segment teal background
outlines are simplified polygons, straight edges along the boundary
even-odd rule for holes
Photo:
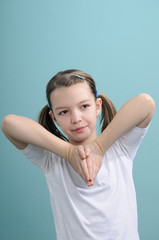
[[[0,64],[1,68],[0,75],[0,121],[7,114],[12,113],[29,117],[36,120],[40,109],[46,104],[45,93],[45,87],[50,78],[59,71],[71,68],[81,69],[91,74],[96,81],[98,90],[107,94],[112,100],[118,109],[130,98],[142,92],[147,92],[153,97],[156,103],[156,111],[150,128],[137,154],[134,164],[134,178],[137,194],[139,221],[139,231],[141,240],[155,240],[159,239],[158,217],[159,213],[158,205],[159,201],[159,167],[158,140],[159,136],[158,123],[159,116],[158,109],[159,85],[159,0],[110,0],[32,0],[0,0]],[[19,153],[0,132],[0,216],[0,240],[52,240],[56,238],[48,191],[43,174]]]

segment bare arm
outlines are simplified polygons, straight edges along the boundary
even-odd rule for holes
[[[42,126],[38,123],[31,119],[25,117],[13,115],[7,115],[2,121],[1,126],[2,130],[6,136],[17,148],[21,150],[25,148],[28,144],[32,144],[50,151],[62,157],[68,161],[74,169],[74,170],[78,172],[81,177],[86,181],[89,179],[87,166],[86,163],[86,159],[85,161],[81,161],[81,159],[78,153],[78,152],[81,147],[82,146],[74,146],[71,144],[57,137],[48,131]]]
[[[151,120],[154,112],[155,106],[155,105],[154,101],[150,95],[146,94],[141,94],[131,99],[123,105],[114,118],[101,135],[99,135],[95,141],[95,143],[103,154],[112,144],[115,141],[122,135],[129,130],[135,126],[142,128],[143,128],[147,127]]]
[[[66,151],[64,150],[68,148],[68,143],[58,138],[54,135],[52,134],[44,128],[39,124],[33,120],[25,117],[14,115],[7,115],[2,121],[1,126],[2,130],[6,136],[17,148],[22,150],[23,149],[28,145],[26,144],[32,144],[46,149],[55,153],[59,155],[62,155],[62,157],[66,156]],[[61,150],[63,150],[63,154],[61,152]],[[59,146],[58,148],[56,147]]]
[[[141,94],[131,99],[123,105],[114,118],[104,131],[99,135],[93,143],[88,145],[84,146],[86,155],[87,155],[87,164],[92,181],[90,182],[90,186],[94,184],[95,179],[102,164],[103,156],[104,154],[111,145],[122,135],[129,130],[135,126],[137,126],[141,128],[143,128],[147,127],[151,120],[154,112],[155,106],[155,104],[152,98],[147,94]]]

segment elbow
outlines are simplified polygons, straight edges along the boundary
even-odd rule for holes
[[[152,117],[155,110],[155,102],[154,100],[149,94],[145,93],[141,93],[139,96],[142,103],[142,106],[147,108],[148,113],[149,113]]]
[[[1,128],[4,134],[6,135],[8,131],[10,124],[12,121],[15,115],[11,114],[7,115],[2,119],[1,124]]]

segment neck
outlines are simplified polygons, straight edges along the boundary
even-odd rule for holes
[[[74,140],[70,139],[72,140],[69,139],[69,143],[71,143],[71,144],[76,146],[80,145],[84,145],[82,146],[89,144],[90,144],[96,140],[97,136],[96,132],[94,135],[82,141],[78,141]]]

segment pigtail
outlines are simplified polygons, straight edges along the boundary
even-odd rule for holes
[[[101,132],[103,132],[106,127],[107,127],[114,117],[117,112],[115,107],[111,100],[104,94],[100,93],[99,97],[102,99],[102,108],[101,119],[100,123],[102,124]]]
[[[54,122],[50,116],[50,114],[49,116],[50,109],[47,104],[41,111],[39,117],[39,122],[43,127],[56,136],[62,139],[63,140],[68,141],[66,137],[62,134],[56,126]]]

